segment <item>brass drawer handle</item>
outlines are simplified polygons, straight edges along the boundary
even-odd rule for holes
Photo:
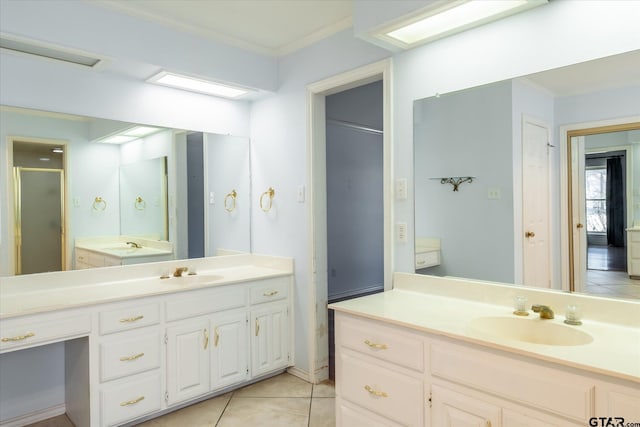
[[[214,346],[217,347],[219,342],[219,331],[218,327],[215,327],[214,332]]]
[[[369,340],[365,340],[364,343],[370,347],[372,348],[379,349],[388,349],[388,347],[386,344],[382,344],[374,343]]]
[[[369,385],[365,385],[364,388],[366,391],[373,395],[378,397],[382,397],[387,398],[388,396],[388,394],[386,392],[378,391],[374,389],[370,386]]]
[[[269,297],[278,294],[278,291],[276,290],[272,290],[274,291],[271,291],[263,293],[263,296]]]
[[[260,326],[259,319],[256,318],[255,323],[255,336],[258,336],[259,334]]]
[[[144,354],[143,352],[132,356],[126,356],[120,357],[120,361],[132,361],[140,358],[144,356]]]
[[[128,318],[124,318],[119,320],[120,323],[129,323],[137,321],[142,319],[144,318],[143,314],[138,316]]]
[[[24,335],[14,336],[16,337],[2,338],[1,341],[4,342],[11,342],[24,340],[35,336],[35,334],[31,332],[29,332]]]
[[[127,401],[120,403],[120,406],[127,406],[136,404],[145,399],[145,397],[143,396],[141,396],[137,398],[129,401]]]
[[[204,350],[206,350],[208,346],[209,340],[209,334],[207,329],[205,327],[204,332]]]

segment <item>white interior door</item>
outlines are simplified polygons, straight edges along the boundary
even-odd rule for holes
[[[522,149],[523,157],[523,231],[524,235],[523,246],[523,281],[526,286],[550,287],[549,220],[549,127],[545,124],[526,117],[523,120],[523,145]]]
[[[570,223],[573,249],[572,253],[573,273],[573,284],[572,291],[581,292],[586,279],[587,261],[586,211],[585,200],[586,200],[585,183],[585,136],[576,136],[571,138],[571,207],[570,205],[572,222]]]

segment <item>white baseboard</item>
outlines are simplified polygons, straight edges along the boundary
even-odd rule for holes
[[[308,382],[312,382],[310,374],[306,371],[301,369],[294,366],[287,368],[288,373],[295,376]]]
[[[21,427],[41,421],[64,414],[66,411],[66,406],[65,403],[27,414],[2,421],[0,421],[0,427]]]

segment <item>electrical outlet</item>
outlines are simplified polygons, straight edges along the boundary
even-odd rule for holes
[[[408,194],[407,193],[407,179],[401,178],[403,179],[397,179],[396,182],[396,199],[400,200],[404,200],[407,199]]]
[[[397,238],[398,242],[403,243],[407,243],[408,239],[407,233],[408,235],[407,223],[398,223],[396,224],[397,230]]]
[[[496,200],[501,199],[501,192],[499,188],[489,188],[488,191],[488,199],[492,200]]]
[[[301,185],[297,187],[297,200],[299,203],[303,203],[305,200],[305,186],[303,185]]]

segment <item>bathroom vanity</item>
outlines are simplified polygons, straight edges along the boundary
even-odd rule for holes
[[[394,290],[329,305],[335,311],[336,351],[336,408],[337,426],[493,426],[586,426],[592,417],[624,418],[625,422],[640,422],[640,303],[583,296],[522,287],[459,279],[395,273]],[[513,315],[513,301],[516,296],[527,299],[529,304],[544,304],[556,309],[555,319],[543,319],[529,310],[529,316]],[[576,326],[564,324],[564,307],[577,304],[584,313],[583,324]]]
[[[81,269],[153,262],[168,261],[173,259],[173,245],[169,242],[131,236],[121,235],[119,236],[91,237],[87,238],[76,238],[75,245],[74,269]]]
[[[6,395],[8,389],[3,390],[3,404],[14,413],[12,417],[0,421],[0,425],[22,425],[65,412],[76,426],[114,426],[157,415],[283,371],[292,364],[292,285],[293,263],[291,259],[253,255],[230,256],[165,262],[58,273],[49,273],[0,279],[0,370],[8,375],[13,371],[27,383],[36,383],[32,394],[17,387],[14,395]],[[45,393],[21,361],[20,352],[44,350],[53,343],[63,343],[64,403],[54,408],[33,407],[36,394]],[[33,400],[23,398],[25,393],[34,396]]]

